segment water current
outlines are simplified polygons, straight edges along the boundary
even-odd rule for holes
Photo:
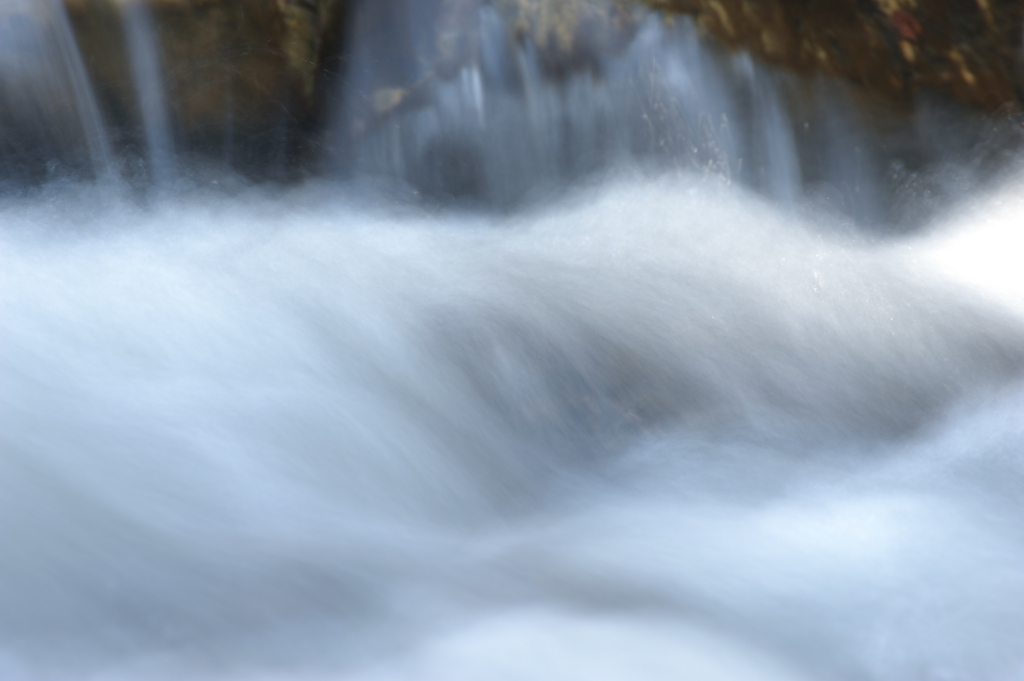
[[[962,166],[941,166],[932,185],[963,191],[941,211],[917,198],[896,211],[882,201],[889,179],[860,160],[867,134],[840,114],[830,117],[832,147],[810,167],[785,102],[785,79],[741,57],[715,55],[682,23],[673,30],[652,22],[605,73],[529,85],[532,51],[507,45],[437,85],[432,102],[346,145],[347,171],[284,187],[186,169],[146,192],[115,180],[56,179],[0,197],[0,680],[281,679],[1024,679],[1024,236],[1024,180],[1012,162],[983,184]],[[645,111],[630,86],[652,52],[678,107],[662,128],[678,132],[676,148],[655,154],[655,137],[615,136]],[[147,101],[154,176],[173,165],[159,89],[140,84],[160,60],[137,42],[136,87]],[[107,166],[87,92],[78,86],[81,150]],[[81,58],[58,50],[33,66],[74,81]],[[0,46],[4,95],[27,65]],[[494,86],[500,58],[520,85]],[[359,112],[338,106],[338,130],[348,131]],[[152,33],[149,17],[139,14],[124,25]],[[838,111],[842,94],[817,95]],[[356,68],[351,89],[373,79]],[[45,92],[24,105],[45,109]]]

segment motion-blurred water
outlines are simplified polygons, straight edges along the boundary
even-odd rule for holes
[[[0,638],[7,678],[802,678],[1018,678],[1024,671],[1024,535],[1020,531],[1024,435],[1024,309],[1017,272],[953,270],[969,247],[992,255],[1019,248],[1020,182],[925,236],[872,244],[830,235],[827,222],[794,218],[750,194],[689,178],[619,178],[513,217],[427,211],[317,184],[270,197],[256,189],[233,198],[195,193],[140,206],[93,190],[70,189],[3,203],[0,509]]]
[[[445,84],[431,106],[404,114],[390,142],[373,132],[352,148],[360,175],[285,188],[208,178],[167,182],[150,193],[107,182],[60,181],[0,198],[0,679],[703,679],[1024,679],[1024,277],[1020,275],[1024,181],[1013,169],[910,234],[886,237],[855,222],[886,213],[809,200],[772,76],[738,58],[728,66],[751,97],[731,100],[752,131],[730,154],[763,159],[772,172],[739,177],[695,163],[645,165],[618,151],[576,175],[520,146],[521,166],[495,158],[502,134],[536,141],[573,127],[573,113],[596,110],[561,98],[569,91],[629,118],[631,73],[531,90],[533,104],[510,91],[480,90],[506,105],[481,109],[468,135],[489,182],[468,204],[421,201],[425,177],[405,172],[441,121],[452,130],[464,124],[476,66]],[[693,37],[649,24],[636,50],[676,49],[665,69],[697,64]],[[523,188],[537,181],[577,181],[569,191],[538,197]]]

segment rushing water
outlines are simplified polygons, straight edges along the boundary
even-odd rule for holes
[[[98,177],[109,179],[114,173],[113,151],[102,116],[63,4],[60,0],[4,0],[0,15],[0,163],[0,183],[8,176],[37,175],[40,156],[51,170],[57,157],[85,166]]]
[[[680,21],[670,27],[654,16],[644,21],[623,55],[602,60],[570,79],[551,78],[539,53],[530,45],[514,46],[497,12],[485,6],[476,25],[479,54],[449,79],[426,79],[426,105],[375,117],[358,104],[373,101],[373,96],[403,63],[432,63],[427,48],[401,59],[371,32],[356,38],[346,101],[353,103],[341,123],[364,130],[358,137],[348,161],[361,171],[405,178],[428,196],[482,199],[501,206],[601,168],[639,158],[676,169],[707,172],[757,187],[782,202],[794,203],[802,187],[799,154],[793,135],[793,122],[779,101],[788,82],[756,64],[746,55],[728,56],[702,40],[692,22]],[[841,112],[815,112],[842,154],[856,145]],[[825,169],[813,179],[856,188],[870,179],[851,162]],[[412,46],[425,42],[410,36]]]
[[[150,174],[153,184],[159,186],[166,185],[174,176],[174,144],[164,90],[164,84],[159,47],[159,38],[149,5],[134,0],[122,6],[122,19],[133,83],[140,106]]]
[[[530,86],[494,86],[485,71],[510,54],[519,73],[541,77],[529,49],[501,49],[436,86],[433,102],[350,144],[356,178],[312,180],[298,187],[250,186],[221,174],[144,193],[113,183],[58,182],[0,198],[0,679],[730,679],[1024,679],[1024,278],[1020,274],[1024,181],[1014,169],[914,232],[890,237],[857,225],[889,209],[808,199],[805,164],[775,76],[744,59],[709,55],[687,31],[649,24],[612,74]],[[735,122],[730,144],[680,145],[649,165],[650,148],[609,138],[598,159],[567,151],[636,114],[635,67],[653,53],[665,55],[659,92],[689,93],[666,126],[687,137],[704,120],[702,101]],[[863,138],[836,114],[836,147],[821,153],[818,175],[867,203],[887,181],[853,165]],[[416,166],[441,131],[441,155],[468,148],[485,180],[464,204],[438,202],[466,179],[458,173],[430,184],[449,162]],[[569,191],[538,197],[527,185],[580,179]],[[743,96],[713,94],[719,67]],[[930,186],[965,187],[944,167]],[[738,171],[743,156],[772,172]],[[496,17],[485,10],[479,20],[485,38]],[[500,157],[502,137],[523,143]],[[341,129],[356,115],[340,106]]]

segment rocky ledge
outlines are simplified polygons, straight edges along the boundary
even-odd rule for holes
[[[1024,4],[1016,0],[488,0],[33,0],[12,0],[0,8],[0,36],[18,36],[24,23],[44,21],[41,9],[63,3],[103,116],[119,149],[143,145],[144,113],[132,64],[138,62],[125,29],[127,17],[141,10],[151,19],[148,40],[157,46],[169,119],[180,147],[205,152],[227,150],[256,166],[276,158],[285,166],[299,166],[310,150],[323,143],[329,102],[337,99],[353,37],[376,33],[395,41],[396,5],[415,7],[419,25],[410,30],[430,46],[414,54],[415,68],[397,69],[374,85],[375,91],[367,99],[368,117],[386,115],[397,107],[417,105],[417,94],[434,80],[452,77],[479,49],[473,38],[481,7],[488,4],[500,18],[509,39],[534,45],[552,79],[589,67],[628,43],[640,18],[652,10],[691,17],[700,30],[729,49],[746,51],[757,59],[804,76],[823,74],[852,84],[871,97],[908,110],[918,92],[934,92],[980,112],[1019,111],[1024,100],[1021,58],[1024,29]],[[0,125],[17,129],[15,118],[32,119],[21,104],[0,101]],[[11,56],[12,42],[8,39],[0,58],[28,60],[35,57]],[[22,85],[1,84],[1,101]],[[13,154],[0,143],[0,154]],[[409,48],[395,44],[396,54]]]

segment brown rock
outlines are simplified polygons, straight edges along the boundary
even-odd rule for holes
[[[1022,93],[1019,59],[1024,22],[1024,4],[1017,0],[524,0],[402,0],[433,6],[429,28],[437,38],[428,58],[394,59],[395,64],[415,63],[415,68],[382,66],[362,106],[367,112],[357,120],[366,126],[396,110],[422,103],[433,79],[449,77],[477,54],[475,23],[482,5],[489,4],[503,17],[511,38],[533,43],[550,75],[557,77],[573,70],[592,68],[629,41],[641,7],[693,16],[698,26],[731,49],[746,50],[763,61],[805,75],[824,74],[861,86],[864,93],[908,104],[916,91],[934,90],[985,111],[1021,107]],[[138,144],[141,114],[122,27],[123,10],[129,2],[144,2],[153,13],[170,119],[178,142],[215,153],[232,138],[257,161],[270,155],[294,157],[317,129],[325,128],[325,72],[338,63],[344,13],[353,12],[353,25],[379,39],[395,38],[391,0],[324,0],[64,0],[106,121],[114,126],[117,144]],[[398,58],[412,48],[395,44]]]
[[[589,66],[600,56],[612,53],[622,48],[633,34],[634,16],[630,3],[605,0],[493,0],[492,4],[503,14],[518,40],[530,40],[537,49],[549,70],[557,73]]]
[[[240,136],[263,135],[283,125],[299,129],[314,125],[323,103],[317,96],[317,78],[337,46],[344,0],[65,0],[82,52],[105,110],[115,124],[138,125],[139,114],[120,17],[128,2],[146,2],[153,15],[165,80],[164,85],[174,127],[185,140],[214,144],[226,134]]]
[[[913,92],[927,89],[937,91],[979,108],[990,111],[1009,106],[1019,109],[1022,97],[1018,58],[1024,26],[1024,4],[1016,0],[792,0],[645,0],[646,4],[660,10],[693,15],[702,28],[733,49],[745,49],[765,61],[803,74],[822,73],[858,84],[891,99],[906,101]]]

